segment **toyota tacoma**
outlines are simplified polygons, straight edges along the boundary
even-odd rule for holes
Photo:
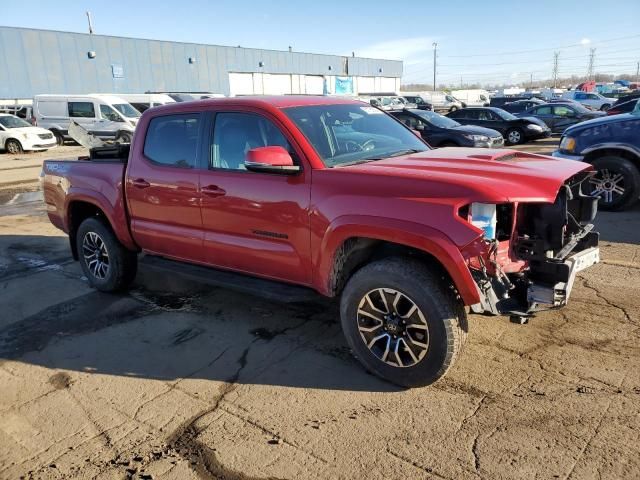
[[[92,286],[106,292],[125,289],[136,275],[139,254],[166,268],[201,278],[225,278],[236,286],[270,285],[283,292],[293,288],[340,298],[340,317],[346,339],[356,357],[368,370],[394,383],[410,387],[430,384],[445,374],[460,353],[468,330],[465,305],[473,312],[527,318],[537,311],[566,305],[577,273],[599,261],[598,234],[592,229],[598,201],[582,192],[593,171],[588,164],[503,149],[444,148],[432,150],[412,131],[391,116],[363,102],[337,98],[286,96],[205,100],[158,107],[144,112],[131,144],[93,148],[89,157],[73,160],[44,162],[42,177],[45,202],[50,221],[69,235],[71,251]]]

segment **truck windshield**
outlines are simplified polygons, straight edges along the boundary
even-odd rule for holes
[[[428,146],[407,128],[377,108],[363,104],[334,104],[325,105],[290,107],[283,110],[303,133],[327,167],[336,167],[382,159],[401,154],[429,150]]]
[[[128,103],[122,104],[114,104],[111,106],[121,113],[124,117],[129,118],[137,118],[141,116],[141,113]]]
[[[25,121],[17,117],[10,115],[0,116],[0,125],[8,129],[16,128],[31,127],[32,125]]]

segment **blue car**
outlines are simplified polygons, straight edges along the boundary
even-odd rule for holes
[[[568,128],[562,135],[559,149],[552,154],[557,157],[591,163],[597,171],[590,181],[591,194],[600,196],[599,205],[602,210],[624,210],[636,203],[640,196],[640,101],[631,113],[609,116],[583,122]]]

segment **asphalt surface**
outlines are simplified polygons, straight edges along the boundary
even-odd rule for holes
[[[542,314],[523,327],[500,317],[470,316],[467,347],[448,376],[430,387],[404,391],[365,373],[351,355],[342,336],[334,302],[321,300],[295,306],[273,303],[220,288],[212,288],[142,268],[130,293],[112,296],[91,290],[69,253],[67,238],[48,223],[37,186],[40,160],[82,151],[75,146],[44,153],[16,157],[0,154],[0,306],[0,479],[29,478],[295,479],[332,478],[536,479],[640,478],[640,207],[626,213],[599,213],[597,225],[602,234],[602,263],[580,274],[567,309]],[[551,152],[558,139],[518,147],[527,151]]]

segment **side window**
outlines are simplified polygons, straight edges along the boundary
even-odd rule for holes
[[[91,102],[68,102],[68,107],[69,117],[82,118],[96,118],[94,104]]]
[[[150,122],[147,131],[144,147],[144,155],[153,162],[161,165],[180,168],[195,168],[199,126],[200,126],[200,114],[195,113],[154,117]]]
[[[409,115],[408,115],[400,114],[402,115],[398,115],[395,117],[408,127],[413,129],[417,126],[419,122],[413,117]]]
[[[588,97],[588,99],[593,100],[600,100],[600,97],[597,95],[593,94],[589,94]]]
[[[470,115],[470,111],[458,110],[455,111],[448,114],[448,117],[456,119],[467,119],[472,118]]]
[[[107,105],[101,104],[100,107],[100,111],[102,118],[107,119],[107,120],[117,122],[122,121],[121,117],[109,106]]]
[[[487,110],[479,110],[475,112],[473,112],[477,114],[477,119],[487,121],[496,119],[495,118],[493,114],[493,113]]]
[[[555,115],[566,117],[574,116],[573,115],[573,110],[565,106],[556,106],[555,108],[554,106],[554,111]]]
[[[536,114],[539,115],[550,115],[552,111],[551,107],[549,106],[541,106],[543,107],[538,107],[535,111]]]
[[[587,99],[587,95],[584,93],[576,93],[575,96],[575,100],[583,100]]]
[[[211,154],[210,164],[212,168],[235,170],[246,170],[244,164],[247,152],[254,148],[269,146],[281,146],[293,155],[293,149],[278,127],[264,117],[256,114],[240,113],[218,113],[215,118],[214,125],[213,143],[210,150]]]

